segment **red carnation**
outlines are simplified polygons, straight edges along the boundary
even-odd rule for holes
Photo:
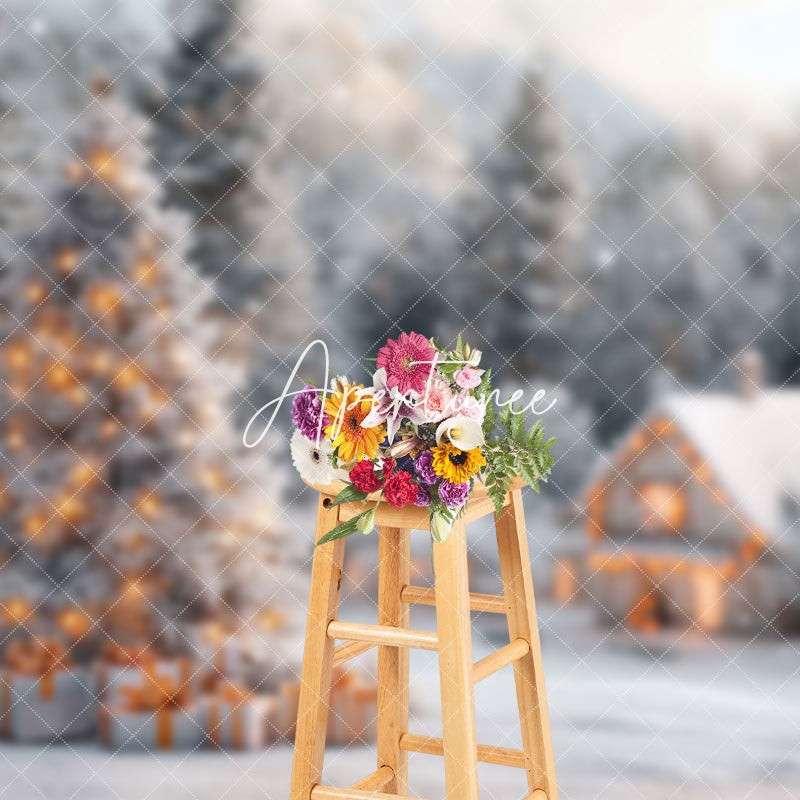
[[[369,460],[365,459],[358,462],[349,472],[349,478],[358,490],[368,493],[376,491],[381,487],[381,480],[375,472],[373,463]]]
[[[387,478],[385,482],[383,495],[389,504],[398,509],[408,504],[412,504],[415,500],[417,496],[417,486],[413,483],[411,474],[405,471],[397,471]]]
[[[396,466],[396,461],[392,458],[387,458],[383,460],[382,467],[382,474],[384,478],[388,478],[394,471]]]

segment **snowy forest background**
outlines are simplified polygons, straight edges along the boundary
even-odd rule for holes
[[[200,439],[219,437],[222,466],[235,478],[186,478],[201,504],[232,483],[243,495],[214,513],[236,515],[258,502],[260,519],[220,556],[212,531],[176,546],[169,538],[139,556],[169,576],[196,575],[203,598],[191,621],[232,609],[250,620],[274,605],[261,664],[276,680],[298,664],[313,509],[289,462],[286,417],[255,463],[240,450],[236,436],[253,411],[279,393],[299,353],[315,337],[326,340],[335,372],[361,376],[365,357],[401,330],[416,330],[451,341],[459,334],[483,351],[505,390],[543,388],[559,402],[544,422],[559,439],[556,467],[543,499],[528,508],[538,518],[535,568],[548,575],[548,535],[581,526],[587,481],[599,458],[667,391],[734,390],[741,353],[754,348],[764,357],[767,384],[794,386],[800,373],[800,105],[786,101],[773,125],[746,111],[734,121],[694,103],[692,123],[603,76],[570,48],[553,46],[556,3],[511,4],[525,33],[506,39],[472,2],[468,13],[438,2],[425,9],[388,2],[276,3],[242,0],[3,0],[0,10],[0,272],[5,348],[28,311],[20,303],[31,276],[59,298],[61,277],[41,264],[62,245],[52,235],[93,208],[111,264],[127,263],[141,243],[127,227],[104,218],[105,201],[70,190],[69,164],[86,159],[85,144],[104,131],[134,188],[129,202],[159,230],[175,309],[191,309],[179,325],[185,358],[177,374],[190,380],[187,401],[197,401]],[[677,756],[685,796],[723,797],[743,779],[769,797],[792,797],[800,787],[797,721],[796,640],[769,641],[741,667],[745,688],[728,673],[738,646],[723,642],[717,664],[707,643],[691,642],[688,662],[646,645],[608,651],[604,633],[577,612],[549,614],[545,599],[544,637],[553,671],[576,676],[575,684],[553,678],[554,726],[564,797],[674,797],[660,779]],[[234,784],[240,797],[283,797],[288,765],[285,740],[248,763],[230,758],[212,767],[231,781],[208,790],[172,755],[134,775],[129,763],[78,750],[71,786],[58,797],[147,796],[221,797]],[[56,577],[60,593],[97,603],[116,588],[89,573],[70,589],[75,567],[35,552],[18,571],[26,548],[16,530],[5,530],[10,543],[0,585],[35,584],[55,611],[59,601],[37,571]],[[719,748],[708,749],[702,727],[661,726],[670,708],[644,711],[626,692],[646,704],[653,686],[642,675],[671,686],[680,707],[715,683],[721,693],[705,708],[709,722],[725,730]],[[56,797],[28,768],[43,757],[54,776],[67,752],[12,749],[0,758],[14,797]],[[191,604],[165,591],[159,633],[174,647],[173,623]],[[155,431],[163,462],[183,469],[177,427]],[[728,719],[728,699],[752,685],[764,685],[740,718]],[[652,734],[652,750],[630,763],[626,735]],[[736,761],[738,720],[753,720],[745,765]],[[176,379],[172,349],[151,364],[157,382]],[[369,587],[372,540],[357,542],[357,565]],[[51,402],[44,383],[31,391],[31,404]],[[110,543],[102,551],[107,563],[125,563]],[[106,542],[105,517],[95,517],[97,541]],[[771,751],[757,732],[779,731]],[[586,712],[574,692],[599,693],[594,695]],[[346,750],[337,762],[343,767],[362,756]],[[505,797],[506,785],[488,777],[496,797]],[[220,557],[239,565],[220,578]],[[18,404],[10,398],[2,416],[12,418]]]

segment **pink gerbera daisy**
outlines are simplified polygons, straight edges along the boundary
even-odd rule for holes
[[[436,352],[423,335],[412,332],[408,334],[404,332],[399,335],[397,340],[388,339],[387,343],[377,353],[377,368],[385,367],[388,387],[395,388],[404,396],[410,392],[422,393],[433,369],[433,363]]]

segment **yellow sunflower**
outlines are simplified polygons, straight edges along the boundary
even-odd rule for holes
[[[378,446],[385,437],[384,424],[369,428],[362,427],[361,423],[369,413],[372,407],[372,396],[359,395],[359,390],[363,390],[363,385],[344,386],[342,392],[336,392],[326,398],[325,407],[325,414],[329,416],[331,421],[325,428],[325,436],[331,440],[333,448],[338,448],[338,460],[342,463],[349,463],[366,457],[374,459]]]
[[[439,446],[432,448],[433,458],[432,467],[435,473],[453,483],[462,483],[467,481],[481,469],[486,463],[479,447],[464,451],[449,443],[444,443]]]

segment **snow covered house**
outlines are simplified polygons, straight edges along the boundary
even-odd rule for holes
[[[668,625],[719,631],[796,628],[800,617],[800,390],[761,391],[757,389],[737,394],[669,395],[630,433],[594,477],[587,494],[588,547],[586,588],[595,605],[616,621],[650,631]]]

